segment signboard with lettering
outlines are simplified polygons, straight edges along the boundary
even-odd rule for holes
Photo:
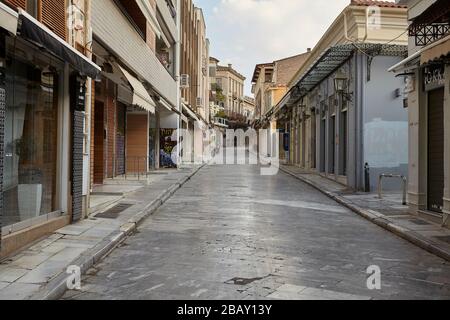
[[[425,91],[429,91],[437,89],[442,87],[445,86],[445,72],[444,65],[434,65],[424,68],[424,89]]]

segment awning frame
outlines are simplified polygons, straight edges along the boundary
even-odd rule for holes
[[[200,120],[196,114],[187,106],[183,103],[182,104],[183,110],[185,110],[188,115],[194,120],[196,121],[200,121]]]
[[[337,70],[356,52],[360,51],[365,52],[370,59],[370,53],[373,53],[375,57],[379,55],[394,56],[405,56],[407,53],[407,46],[403,45],[387,45],[372,43],[361,43],[355,44],[351,44],[342,44],[333,46],[324,51],[300,77],[296,80],[295,84],[275,108],[275,113],[277,113],[286,106],[292,104],[308,94],[330,75]]]

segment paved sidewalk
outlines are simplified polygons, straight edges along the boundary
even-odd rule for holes
[[[160,175],[158,179],[153,178],[149,183],[133,192],[125,194],[120,201],[115,203],[112,208],[106,208],[104,212],[98,212],[89,218],[80,222],[63,228],[0,264],[0,300],[11,299],[15,300],[26,299],[54,299],[62,295],[66,289],[67,267],[74,265],[79,266],[83,274],[92,266],[113,249],[130,234],[135,231],[138,225],[147,217],[152,214],[202,167],[193,166],[170,172],[164,175]],[[111,213],[110,217],[106,218],[97,216],[106,213]],[[126,209],[118,214],[121,209]],[[117,209],[116,205],[122,206]]]
[[[302,169],[294,166],[282,165],[280,169],[286,173],[291,175],[301,180],[319,190],[325,194],[363,217],[403,238],[428,251],[450,262],[450,230],[434,223],[413,215],[409,213],[408,207],[402,205],[402,194],[396,194],[385,195],[385,197],[380,200],[377,194],[357,193],[351,192],[344,186],[319,175],[312,173],[307,173]]]

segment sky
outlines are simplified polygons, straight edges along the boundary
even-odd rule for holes
[[[309,48],[313,48],[324,33],[342,11],[350,2],[350,0],[194,0],[195,5],[203,9],[207,25],[207,32],[211,45],[211,56],[220,60],[222,65],[232,64],[235,69],[247,77],[245,90],[246,95],[251,95],[251,79],[256,64],[272,62],[276,60],[305,52]]]

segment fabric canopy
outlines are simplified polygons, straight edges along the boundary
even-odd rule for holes
[[[440,43],[437,43],[424,50],[421,56],[421,64],[425,64],[430,62],[441,58],[446,56],[450,54],[450,35],[441,40]]]
[[[133,89],[133,105],[136,105],[154,114],[155,114],[156,104],[150,96],[148,92],[140,81],[133,76],[126,70],[120,66],[119,66],[122,72],[127,79]]]
[[[189,107],[184,104],[182,104],[183,108],[188,115],[190,117],[194,120],[196,121],[200,121],[198,117]]]
[[[78,70],[81,74],[89,77],[95,79],[101,74],[101,68],[91,61],[86,57],[72,47],[62,39],[53,33],[53,32],[23,10],[19,8],[18,33],[21,37],[38,45],[71,65],[74,69]]]

